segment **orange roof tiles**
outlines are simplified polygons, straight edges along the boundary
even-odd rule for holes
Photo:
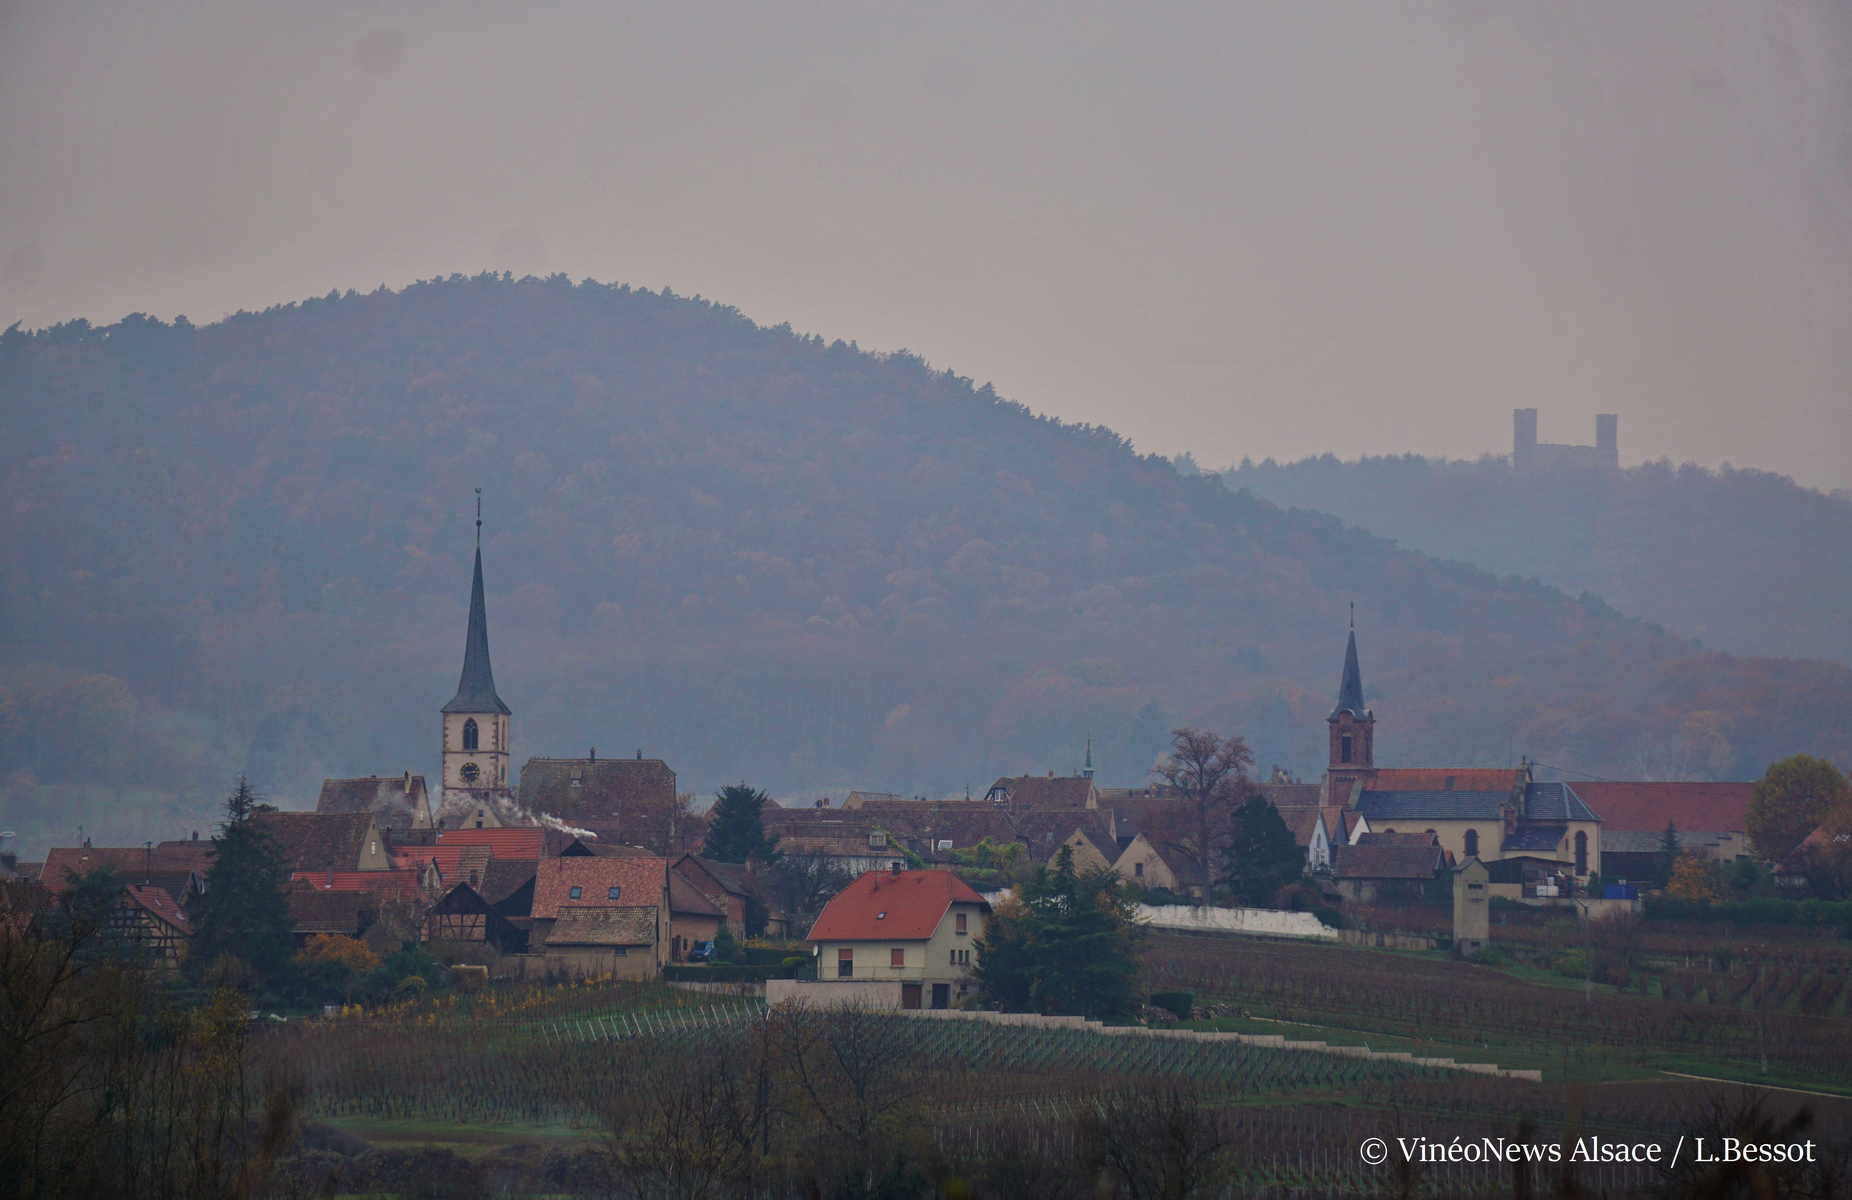
[[[538,860],[532,915],[537,918],[557,917],[562,909],[574,907],[609,907],[613,905],[661,905],[668,885],[668,859],[660,857],[564,857]],[[572,896],[575,886],[581,894]]]
[[[1523,771],[1518,768],[1379,768],[1366,786],[1370,791],[1450,791],[1483,792],[1510,791],[1523,781]]]
[[[165,889],[155,886],[127,885],[124,890],[135,903],[184,935],[191,936],[190,921]]]
[[[977,903],[988,913],[989,905],[951,871],[868,871],[828,902],[811,930],[808,940],[920,940],[932,937],[952,902]]]
[[[294,872],[291,877],[292,882],[319,890],[348,891],[369,891],[383,898],[402,900],[417,900],[420,894],[420,870],[391,870],[387,871],[334,871]]]
[[[55,848],[50,850],[39,877],[44,886],[55,894],[68,886],[65,877],[66,870],[80,877],[110,867],[119,880],[140,882],[145,872],[173,872],[196,871],[203,876],[211,865],[212,847],[210,842],[197,842],[184,849],[155,848],[151,853],[144,847],[119,848],[93,847]]]
[[[438,847],[472,845],[489,847],[496,859],[512,859],[531,860],[543,858],[547,831],[539,827],[504,827],[497,828],[446,830],[438,832],[437,843]]]
[[[1573,789],[1602,820],[1604,830],[1662,833],[1669,818],[1681,830],[1709,832],[1744,832],[1745,813],[1755,785],[1748,782],[1701,783],[1693,782],[1625,782],[1577,781]]]

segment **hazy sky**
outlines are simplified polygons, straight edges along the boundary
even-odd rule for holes
[[[344,4],[60,3],[0,5],[0,325],[146,312],[208,321],[240,308],[484,268],[618,280],[723,300],[761,321],[923,355],[1045,412],[1112,425],[1149,451],[1191,451],[1205,463],[1322,453],[1506,451],[1513,406],[1539,407],[1544,441],[1592,442],[1595,412],[1619,412],[1623,462],[1657,457],[1773,468],[1820,487],[1852,487],[1852,4],[1662,3],[1086,5]]]

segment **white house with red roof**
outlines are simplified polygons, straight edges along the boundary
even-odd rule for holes
[[[951,871],[868,871],[827,903],[808,936],[817,957],[817,982],[768,981],[767,1002],[794,999],[823,1004],[852,1000],[880,1007],[946,1009],[973,989],[972,973],[990,905]]]

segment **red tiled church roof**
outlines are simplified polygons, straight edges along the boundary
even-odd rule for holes
[[[976,903],[990,909],[980,896],[950,871],[866,872],[825,905],[810,933],[808,941],[918,939],[931,938],[952,902]]]

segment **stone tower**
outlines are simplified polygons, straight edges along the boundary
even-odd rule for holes
[[[1326,779],[1326,803],[1338,805],[1349,804],[1354,785],[1367,782],[1373,774],[1373,714],[1365,707],[1354,627],[1349,634],[1337,705],[1328,717],[1329,751]]]
[[[512,792],[507,781],[510,760],[509,725],[511,711],[497,694],[493,678],[487,634],[482,561],[478,534],[462,671],[456,695],[442,709],[442,802],[439,822],[449,828],[502,824],[496,809],[512,809]]]

